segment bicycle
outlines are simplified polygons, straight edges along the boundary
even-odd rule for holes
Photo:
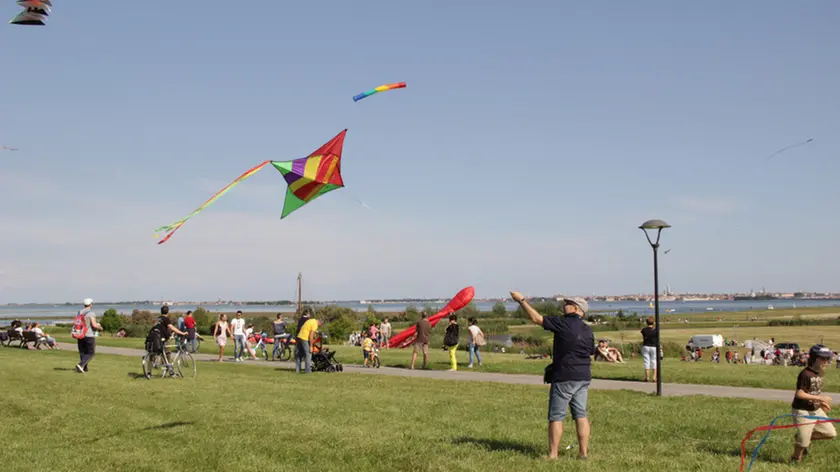
[[[371,354],[372,366],[375,368],[380,368],[379,346],[378,348],[377,345],[374,345]]]
[[[201,342],[205,339],[196,332],[195,337],[195,349],[194,353],[199,353]],[[176,335],[178,342],[186,342],[188,347],[191,347],[190,342],[185,336]]]
[[[174,358],[170,362],[166,344],[163,345],[162,352],[158,353],[152,352],[147,350],[142,359],[142,364],[144,375],[148,380],[152,378],[154,369],[163,368],[162,379],[167,376],[183,378],[191,372],[193,379],[197,374],[197,366],[192,356],[188,350],[188,343],[185,339],[178,342],[177,340],[174,344],[175,349]]]
[[[279,351],[279,360],[284,361],[288,361],[292,356],[292,349],[290,345],[295,343],[290,335],[278,341],[283,345],[278,349],[272,349],[272,361],[277,360],[278,357],[275,353]],[[275,343],[278,342],[275,337]]]

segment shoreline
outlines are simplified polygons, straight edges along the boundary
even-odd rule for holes
[[[699,311],[660,313],[661,323],[677,324],[680,322],[671,320],[675,317],[695,318],[694,322],[707,322],[711,323],[733,321],[723,319],[724,317],[743,316],[749,316],[756,317],[761,322],[777,319],[790,319],[797,315],[810,318],[825,318],[840,315],[840,306],[814,306],[790,308],[762,309],[749,309],[730,311]],[[32,316],[32,314],[0,314],[0,327],[5,327],[13,320],[20,320],[24,322],[40,322],[45,326],[53,326],[72,323],[74,315],[69,312],[65,315],[57,315],[45,314],[41,316]],[[281,313],[286,317],[294,317],[296,311],[247,311],[243,310],[244,318],[274,318],[277,313]],[[505,318],[516,319],[510,315],[514,312],[509,309],[505,315],[497,315],[489,310],[481,310],[479,317],[501,319]],[[375,311],[375,316],[380,318],[386,317],[395,318],[403,316],[406,311]],[[613,317],[616,310],[590,310],[589,315],[596,317]],[[108,309],[116,309],[120,315],[130,316],[132,311],[122,311],[112,306],[106,306],[97,310],[94,306],[94,310],[100,318]],[[207,310],[213,315],[227,314],[229,318],[235,314],[237,309],[224,309],[219,311]],[[190,308],[176,309],[171,309],[170,314],[184,313]],[[148,311],[154,315],[158,311],[145,308],[137,310]],[[353,310],[357,313],[365,313],[365,311]],[[639,312],[638,316],[649,316]],[[713,318],[722,318],[718,322]],[[633,313],[625,313],[629,316]]]

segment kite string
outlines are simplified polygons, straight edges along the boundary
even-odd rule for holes
[[[785,429],[807,425],[813,425],[825,423],[835,423],[840,422],[840,419],[836,419],[825,417],[806,415],[801,415],[788,414],[781,415],[773,419],[769,425],[758,427],[748,432],[741,443],[741,463],[739,469],[740,472],[744,471],[746,452],[746,443],[755,432],[762,431],[767,431],[754,450],[747,471],[750,471],[756,459],[760,449],[769,437],[771,431],[779,429]],[[786,417],[796,417],[816,420],[817,421],[802,423],[795,423],[787,425],[775,425],[776,421]]]
[[[170,232],[157,244],[161,244],[167,241],[187,220],[196,215],[215,201],[237,184],[254,174],[271,161],[267,160],[250,169],[238,177],[210,198],[190,214],[182,219],[172,224],[163,226],[155,230],[157,232],[162,231],[166,231]]]

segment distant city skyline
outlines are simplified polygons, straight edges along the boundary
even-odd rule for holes
[[[759,296],[764,294],[776,297],[780,299],[795,298],[798,294],[803,298],[840,298],[840,291],[836,292],[795,291],[763,292],[686,292],[682,293],[662,291],[660,295],[660,300],[667,301],[679,300],[686,297],[696,298],[698,300],[721,300],[738,296],[749,297],[753,295]],[[98,301],[94,300],[94,304],[156,304],[167,303],[207,305],[216,304],[236,304],[274,302],[281,301],[296,304],[296,299],[218,299],[214,300],[192,299],[146,299],[133,300],[106,300]],[[530,298],[545,299],[553,299],[565,296],[580,296],[601,301],[646,301],[653,298],[653,293],[642,293],[628,294],[575,294],[525,295]],[[430,301],[449,301],[448,297],[402,297],[398,298],[379,297],[375,298],[345,299],[302,299],[303,303],[313,302],[324,303],[340,302],[365,303],[371,304],[393,302],[397,303],[411,301],[425,302]],[[75,305],[81,302],[69,301],[59,301],[5,302],[4,306],[35,304],[64,304]],[[476,296],[475,301],[487,301],[510,300],[509,293],[508,296]]]

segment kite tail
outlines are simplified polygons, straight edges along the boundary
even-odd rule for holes
[[[822,424],[823,423],[839,423],[840,419],[834,419],[826,417],[787,414],[781,415],[773,419],[769,425],[758,427],[748,432],[741,443],[741,459],[739,471],[744,472],[746,452],[746,443],[755,432],[762,431],[766,431],[766,433],[754,450],[749,464],[746,471],[749,472],[753,465],[760,449],[769,437],[771,431],[779,429],[784,429],[793,428],[798,426]],[[796,423],[776,426],[775,423],[780,419],[787,417],[797,417],[816,420],[816,421],[796,424]]]
[[[239,183],[254,174],[271,161],[269,160],[261,163],[245,172],[209,199],[188,216],[176,222],[169,225],[163,226],[155,230],[155,232],[167,231],[169,233],[160,241],[156,244],[163,244],[189,219],[199,213],[232,188]]]

